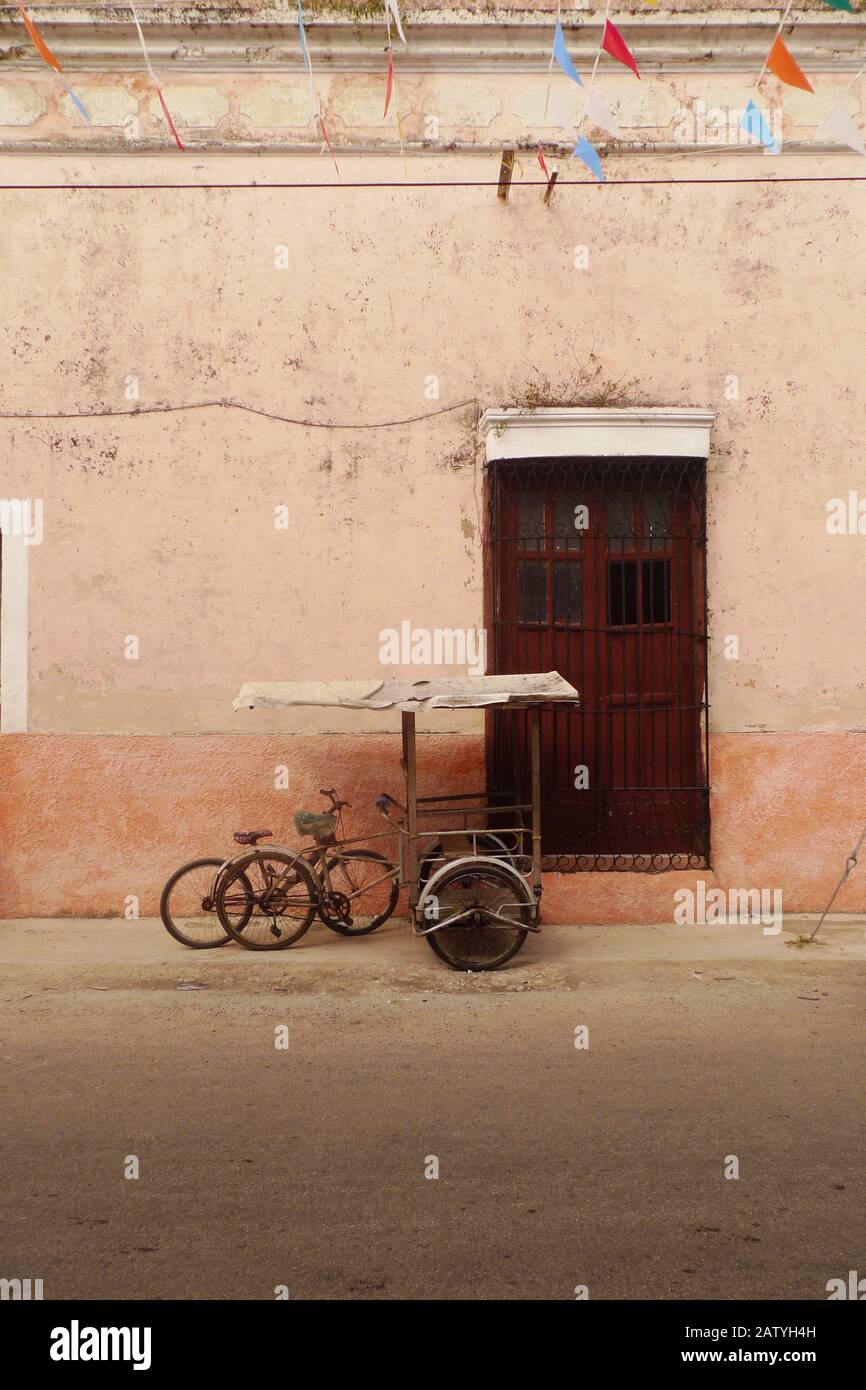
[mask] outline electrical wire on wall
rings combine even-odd
[[[313,429],[342,429],[355,430],[389,428],[409,425],[469,407],[479,408],[476,399],[469,399],[413,416],[393,420],[373,422],[327,422],[285,416],[230,399],[223,398],[213,400],[173,405],[160,405],[141,407],[73,412],[24,412],[0,411],[0,419],[20,421],[74,420],[127,417],[174,413],[213,408],[232,409],[252,414],[282,423]]]

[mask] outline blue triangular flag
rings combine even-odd
[[[301,50],[305,65],[311,76],[311,64],[307,46],[302,6],[302,0],[297,0],[299,33]]]
[[[553,46],[553,56],[564,72],[579,85],[583,85],[568,51],[560,20],[557,21]]]
[[[573,156],[581,159],[601,183],[605,181],[600,158],[598,152],[585,136],[580,135],[573,151]]]
[[[774,154],[780,154],[780,148],[766,120],[753,101],[750,100],[743,114],[741,122],[741,127],[757,139]]]
[[[88,124],[92,124],[91,118],[86,108],[83,103],[76,94],[71,87],[67,86],[67,92],[71,100],[83,118]]]

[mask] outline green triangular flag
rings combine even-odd
[[[823,0],[823,2],[833,8],[846,11],[853,12],[853,8],[849,0]]]

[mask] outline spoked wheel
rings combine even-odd
[[[216,908],[215,889],[218,872],[224,861],[216,858],[201,858],[182,866],[168,880],[163,890],[160,903],[160,915],[167,930],[176,940],[193,949],[203,949],[226,945],[233,936],[223,928]],[[251,886],[245,874],[240,873],[226,899],[226,913],[238,932],[242,932],[253,912],[253,895]]]
[[[526,939],[533,903],[529,888],[518,874],[492,860],[475,860],[445,868],[431,880],[420,905],[423,925],[428,927],[438,920],[443,925],[425,937],[432,950],[451,967],[459,970],[486,971],[497,969],[515,955]]]
[[[216,900],[216,907],[220,922],[229,935],[251,950],[282,949],[296,942],[308,929],[315,916],[319,893],[317,884],[308,866],[290,852],[277,850],[258,850],[228,869],[220,879]],[[239,883],[245,879],[250,883],[252,908],[248,921],[239,927],[233,915],[233,903],[237,900]]]
[[[396,866],[374,851],[359,850],[345,852],[338,858],[329,859],[327,865],[336,900],[331,902],[324,892],[318,908],[319,916],[330,929],[343,936],[359,936],[371,933],[384,923],[393,912],[399,896]]]

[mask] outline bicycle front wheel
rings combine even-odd
[[[315,879],[306,863],[287,851],[273,850],[257,850],[227,868],[220,880],[216,897],[216,907],[221,925],[230,936],[252,951],[282,949],[293,944],[307,931],[315,916],[319,898],[319,890]],[[238,892],[238,883],[244,878],[250,883],[252,896],[252,911],[248,921],[241,928],[233,921],[231,904]]]
[[[345,851],[327,862],[328,874],[334,893],[347,900],[350,923],[330,909],[324,894],[319,906],[319,916],[332,931],[345,936],[361,936],[373,932],[388,919],[396,907],[399,895],[398,868],[379,854],[370,850]]]

